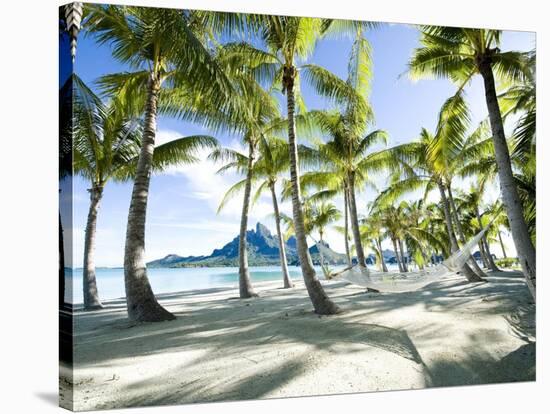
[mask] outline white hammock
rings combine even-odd
[[[360,286],[386,292],[403,292],[415,290],[423,287],[430,283],[441,279],[445,276],[459,272],[462,267],[470,258],[471,252],[481,239],[492,223],[491,222],[460,249],[454,253],[448,258],[438,265],[414,272],[398,273],[400,272],[383,272],[371,271],[367,268],[356,265],[346,268],[328,277],[326,272],[325,277],[329,279],[341,279]],[[321,256],[324,246],[316,241],[317,247]]]

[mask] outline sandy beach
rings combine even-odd
[[[327,292],[344,311],[339,315],[318,317],[314,312],[302,282],[290,290],[280,289],[281,282],[265,282],[257,285],[260,298],[240,300],[235,288],[217,288],[158,295],[161,304],[178,317],[175,321],[150,324],[131,325],[127,320],[124,300],[107,301],[105,310],[90,312],[77,312],[75,317],[74,378],[67,374],[66,367],[61,369],[61,404],[79,411],[137,406],[347,393],[535,380],[535,309],[522,276],[516,272],[489,273],[488,283],[468,284],[459,274],[408,293],[367,293],[362,289],[344,282],[322,281]],[[74,386],[73,402],[67,386],[72,382]]]

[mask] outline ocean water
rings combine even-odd
[[[154,268],[148,269],[148,277],[155,294],[176,292],[217,287],[238,287],[238,267],[219,267],[205,268]],[[96,275],[99,294],[102,300],[125,298],[124,275],[124,268],[97,268]],[[65,299],[66,303],[83,304],[82,281],[82,268],[71,270],[66,268],[66,286]],[[252,283],[266,281],[281,281],[282,286],[282,274],[280,266],[264,266],[262,267],[250,267],[250,272]],[[289,266],[289,273],[293,280],[302,280],[301,268],[297,266]],[[315,266],[319,278],[324,278],[320,266]],[[388,264],[389,271],[397,271],[397,266]],[[331,270],[337,270],[346,266],[332,266]]]
[[[148,277],[155,293],[165,293],[216,287],[238,287],[238,267],[218,267],[216,268],[154,268],[148,269]],[[102,300],[121,298],[125,297],[124,272],[122,268],[100,268],[95,271],[99,293]],[[72,286],[72,291],[66,288],[65,299],[67,303],[79,304],[83,303],[82,284],[82,268],[71,270],[67,269],[67,286]],[[279,266],[267,266],[263,267],[250,267],[251,282],[273,281],[280,280],[282,285],[282,273]],[[299,267],[289,266],[289,272],[292,279],[300,280],[302,276]]]

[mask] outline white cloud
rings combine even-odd
[[[231,186],[244,178],[240,175],[233,173],[217,174],[218,169],[222,166],[207,159],[210,149],[200,150],[197,155],[199,162],[193,164],[173,166],[164,173],[171,174],[182,174],[187,180],[187,196],[195,199],[204,201],[211,211],[216,212],[223,197]],[[251,222],[264,220],[272,211],[271,197],[261,197],[251,209],[249,216]],[[233,220],[240,219],[242,208],[242,197],[236,196],[227,203],[218,216]],[[180,133],[170,130],[158,130],[156,139],[159,144],[181,137]],[[233,139],[226,147],[243,153],[247,152],[245,146],[237,139]]]

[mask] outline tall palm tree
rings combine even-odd
[[[145,245],[145,226],[150,177],[153,163],[158,112],[164,108],[167,114],[193,117],[197,118],[197,107],[216,107],[222,112],[231,102],[229,85],[208,49],[203,45],[204,31],[200,24],[195,24],[191,13],[176,10],[123,6],[90,5],[86,25],[100,43],[111,44],[113,56],[121,62],[129,65],[134,71],[105,76],[100,83],[106,91],[117,95],[123,104],[136,113],[144,114],[144,130],[136,169],[128,219],[124,260],[125,280],[128,316],[133,321],[162,321],[176,318],[157,302],[148,280],[144,257]],[[216,118],[207,116],[207,122],[216,123]]]
[[[504,52],[499,49],[501,31],[495,30],[421,26],[422,47],[415,50],[409,65],[410,74],[415,78],[431,76],[448,78],[458,84],[457,98],[462,94],[464,89],[476,74],[480,74],[484,82],[486,102],[491,126],[495,157],[497,165],[502,199],[506,209],[515,245],[527,284],[534,298],[536,298],[536,253],[526,222],[513,171],[496,89],[495,73],[500,80],[509,81],[520,81],[531,75],[525,53],[510,51]]]
[[[337,185],[344,190],[345,210],[345,216],[349,213],[353,238],[359,266],[366,267],[364,250],[362,245],[357,210],[356,194],[360,185],[368,180],[367,173],[372,167],[373,161],[372,157],[364,158],[372,145],[386,142],[386,132],[379,130],[368,132],[368,127],[372,125],[374,118],[372,110],[368,104],[368,96],[372,74],[371,65],[370,45],[363,35],[363,27],[359,26],[355,32],[355,36],[348,62],[348,70],[346,83],[354,93],[350,98],[339,104],[339,111],[328,112],[320,111],[316,112],[317,121],[322,130],[330,136],[332,141],[322,147],[325,151],[325,158],[333,173],[341,176],[341,182]],[[345,229],[348,227],[346,219]]]
[[[111,99],[107,105],[75,75],[73,75],[73,117],[74,127],[73,140],[74,144],[73,157],[73,171],[90,181],[90,203],[85,234],[83,266],[83,288],[84,308],[88,310],[102,308],[97,289],[94,260],[97,221],[98,213],[106,184],[111,180],[126,181],[132,178],[135,172],[142,136],[142,129],[137,120],[128,118],[117,99]],[[153,170],[158,172],[171,165],[196,161],[192,153],[199,147],[216,145],[215,139],[207,136],[192,136],[173,140],[157,147],[153,157]]]
[[[254,291],[251,284],[248,263],[246,233],[248,222],[248,216],[251,202],[254,167],[260,141],[270,134],[284,127],[286,121],[281,119],[277,100],[255,80],[246,64],[239,55],[235,55],[232,43],[218,49],[218,61],[233,84],[236,95],[235,101],[240,110],[226,121],[240,134],[248,148],[248,156],[243,158],[234,151],[223,149],[216,150],[209,156],[213,161],[226,160],[230,161],[229,165],[221,169],[224,171],[229,168],[236,167],[247,176],[241,183],[237,183],[227,194],[231,195],[242,187],[243,191],[243,201],[240,228],[239,247],[239,276],[240,298],[246,298],[258,296]],[[225,203],[225,198],[220,206],[221,208]],[[246,165],[241,164],[246,161]]]
[[[73,74],[73,114],[74,130],[73,137],[74,147],[73,156],[74,160],[73,164],[74,172],[90,181],[90,202],[85,233],[83,265],[83,291],[84,309],[89,310],[98,309],[103,307],[99,297],[96,279],[94,259],[96,236],[97,217],[105,185],[112,178],[116,178],[118,172],[126,167],[138,153],[141,131],[126,118],[114,99],[108,104],[104,104],[77,76]]]
[[[288,126],[288,147],[290,159],[290,179],[292,190],[293,220],[295,225],[298,254],[306,287],[316,313],[321,314],[335,314],[339,309],[327,296],[315,273],[308,248],[304,226],[304,218],[299,181],[299,164],[296,134],[296,103],[303,110],[303,101],[300,96],[300,81],[303,76],[320,95],[342,102],[354,95],[351,87],[336,76],[320,66],[304,63],[314,50],[317,41],[332,25],[335,30],[346,30],[351,26],[360,26],[369,24],[353,22],[348,23],[343,21],[337,24],[322,19],[284,16],[250,15],[248,19],[251,29],[259,34],[268,50],[262,50],[245,43],[233,44],[234,56],[247,56],[247,66],[252,68],[256,75],[282,91],[286,95]]]
[[[286,141],[273,137],[261,139],[259,157],[255,166],[255,175],[260,182],[254,198],[256,201],[266,189],[269,189],[272,199],[277,235],[279,243],[279,251],[284,283],[284,288],[290,288],[294,286],[289,274],[286,255],[285,242],[281,228],[281,215],[277,196],[276,187],[278,181],[282,174],[288,171],[290,161]]]
[[[281,119],[275,119],[269,124],[264,125],[261,131],[258,147],[258,159],[251,165],[250,157],[240,152],[230,148],[220,148],[215,150],[209,155],[210,159],[216,162],[222,161],[226,163],[217,172],[224,173],[231,170],[246,177],[230,187],[223,197],[218,208],[218,212],[222,211],[230,200],[242,192],[246,194],[247,182],[250,182],[250,188],[243,204],[243,210],[252,206],[266,190],[270,192],[274,209],[274,217],[276,224],[285,289],[293,286],[288,270],[284,240],[280,225],[281,217],[276,191],[276,185],[281,175],[288,171],[289,161],[288,150],[286,142],[272,135],[279,127],[281,123]],[[307,165],[311,156],[311,150],[307,147],[300,145],[297,151],[301,154],[300,161],[302,165]],[[246,255],[246,249],[242,249],[243,254]],[[286,193],[290,192],[286,188]]]

